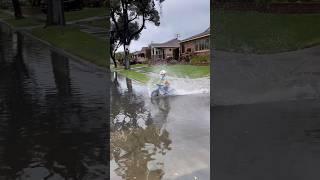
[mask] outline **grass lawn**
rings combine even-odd
[[[89,61],[97,65],[104,67],[106,64],[106,60],[108,56],[107,45],[105,41],[88,34],[80,31],[78,28],[72,27],[56,27],[40,28],[36,28],[32,30],[32,34],[48,42],[57,47],[64,49],[69,52],[73,54]]]
[[[189,78],[195,78],[208,77],[210,74],[210,67],[208,66],[203,66],[185,65],[169,65],[165,66],[158,66],[144,67],[139,69],[145,72],[150,72],[159,73],[162,69],[166,70],[169,76],[174,76],[184,78],[184,77]]]
[[[12,17],[12,16],[4,12],[3,13],[0,9],[0,19],[7,19],[11,17]]]
[[[142,83],[147,83],[150,79],[146,74],[140,73],[133,70],[128,70],[120,69],[122,70],[118,70],[117,72],[124,76],[134,80],[138,81]]]
[[[31,18],[29,18],[17,19],[19,20],[12,18],[4,20],[9,24],[14,27],[23,27],[34,26],[43,24],[45,23],[41,22],[35,20]]]
[[[44,24],[44,22],[40,22],[29,17],[27,19],[26,17],[21,19],[16,19],[11,15],[4,12],[1,12],[1,9],[0,11],[0,19],[4,20],[6,22],[12,26],[15,27],[23,27],[34,26]]]
[[[149,66],[145,64],[138,64],[134,65],[131,65],[131,70],[125,70],[123,66],[119,67],[115,69],[113,65],[111,65],[111,69],[118,72],[122,75],[128,77],[128,78],[136,80],[143,83],[146,83],[153,79],[146,74],[151,72],[155,73],[159,73],[162,68],[166,70],[169,76],[173,76],[183,78],[196,78],[209,77],[210,75],[210,68],[209,66],[205,66],[183,65],[178,65],[156,66]],[[134,69],[136,68],[140,71],[142,71],[143,72],[138,72]]]
[[[146,64],[135,64],[130,66],[132,68],[148,67],[148,65]]]
[[[100,19],[96,20],[83,22],[80,23],[83,24],[88,25],[90,26],[104,28],[108,28],[108,24],[107,21],[109,20],[105,19]]]
[[[213,23],[215,27],[214,32],[215,34],[213,42],[217,50],[223,50],[239,52],[264,53],[271,53],[295,50],[304,48],[320,44],[320,14],[301,14],[297,15],[291,14],[270,14],[254,12],[240,12],[216,10],[213,14]]]
[[[66,21],[71,21],[83,19],[97,16],[102,17],[107,15],[107,9],[105,8],[84,8],[83,10],[77,11],[73,11],[65,12],[65,15]]]

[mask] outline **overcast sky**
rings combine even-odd
[[[132,41],[130,47],[130,51],[133,52],[139,50],[144,46],[148,46],[152,42],[156,43],[160,43],[165,42],[172,39],[176,37],[176,33],[180,35],[179,40],[184,39],[196,34],[200,33],[206,30],[210,25],[210,0],[165,0],[162,4],[162,13],[160,19],[160,26],[156,26],[151,23],[147,23],[146,28],[142,32],[139,41]]]

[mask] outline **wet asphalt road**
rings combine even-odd
[[[38,42],[11,32],[4,28],[0,28],[0,179],[30,179],[34,180],[41,179],[89,179],[96,180],[107,179],[109,168],[108,158],[107,129],[108,118],[107,99],[107,72],[97,70],[75,61],[71,60],[64,56],[51,50]]]
[[[289,101],[270,103],[265,103],[250,105],[243,105],[212,107],[211,110],[212,115],[214,136],[213,157],[214,160],[212,165],[215,171],[215,179],[231,180],[235,179],[240,180],[253,180],[257,179],[266,180],[281,180],[285,179],[296,180],[317,180],[320,176],[319,168],[320,168],[320,100],[301,100],[299,101]]]

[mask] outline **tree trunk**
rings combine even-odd
[[[114,48],[109,48],[110,50],[109,54],[110,52],[110,56],[114,64],[115,68],[117,68],[117,63],[115,57],[115,52]],[[114,46],[112,43],[111,46]]]
[[[132,87],[132,80],[128,78],[126,78],[126,83],[128,91],[129,92],[131,93],[133,88]]]
[[[129,55],[129,51],[126,50],[125,45],[122,46],[124,46],[124,50],[125,54],[124,55],[125,65],[125,69],[128,70],[130,69],[130,61],[128,55]]]
[[[115,53],[113,52],[111,52],[111,58],[113,61],[115,69],[116,67],[117,69],[117,63],[115,57]]]
[[[123,7],[124,9],[123,8],[124,22],[123,20],[124,26],[123,25],[124,29],[124,42],[123,47],[124,45],[125,59],[125,69],[129,70],[130,68],[130,62],[128,57],[129,53],[129,51],[126,51],[125,46],[127,45],[128,47],[129,43],[128,44],[129,36],[129,32],[128,34],[129,30],[128,24],[129,22],[128,17],[128,13],[127,4],[124,3]]]
[[[19,0],[12,0],[12,2],[14,10],[14,14],[16,19],[20,19],[23,18],[21,9]]]
[[[47,20],[47,26],[50,25],[60,25],[64,26],[65,24],[64,7],[63,0],[48,0]]]

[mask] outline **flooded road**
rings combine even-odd
[[[120,76],[112,79],[112,84],[108,85],[107,81],[109,77],[106,72],[68,58],[35,41],[21,35],[12,34],[7,30],[1,27],[0,34],[0,179],[83,179],[88,180],[107,179],[109,172],[113,180],[122,179],[152,180],[165,179],[209,179],[210,171],[210,143],[209,139],[210,129],[210,103],[209,94],[163,98],[151,101],[144,87]],[[111,126],[110,155],[107,141],[107,126],[109,122]],[[111,91],[111,111],[108,107],[109,86]]]
[[[107,135],[107,123],[109,111],[107,107],[107,72],[98,72],[95,68],[79,63],[52,51],[38,42],[20,35],[12,34],[5,28],[1,28],[0,33],[0,179],[21,179],[26,180],[49,179],[106,179],[109,170]]]
[[[320,102],[318,98],[313,100],[286,101],[248,105],[223,106],[213,107],[212,111],[214,123],[214,151],[213,155],[215,172],[215,179],[221,179],[254,180],[258,179],[267,180],[281,180],[285,179],[296,180],[318,180],[320,175],[319,169],[320,165]]]
[[[210,100],[208,94],[184,96],[167,97],[151,100],[149,96],[146,88],[135,83],[129,79],[113,74],[112,79],[113,84],[111,90],[111,156],[110,169],[111,179],[119,180],[123,179],[130,180],[153,180],[168,179],[172,180],[203,179],[208,180],[210,175]]]

